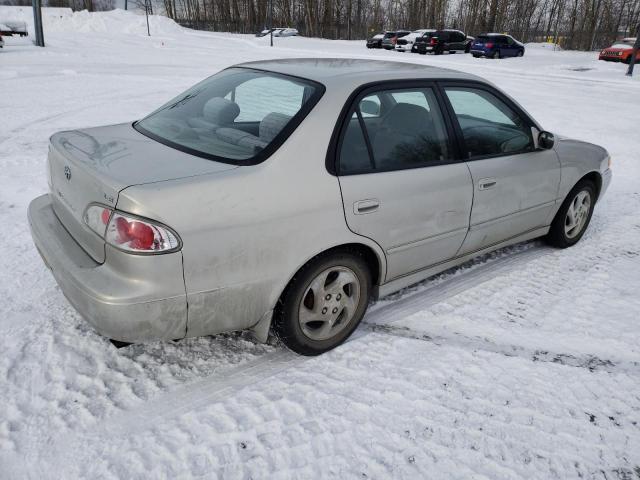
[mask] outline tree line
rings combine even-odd
[[[507,32],[523,42],[538,41],[552,41],[567,49],[591,50],[606,46],[620,37],[634,36],[640,17],[640,0],[377,0],[273,0],[273,26],[296,27],[303,35],[334,39],[363,39],[385,29],[456,28],[474,36],[484,32]],[[246,33],[256,32],[268,25],[270,2],[266,0],[163,0],[163,7],[168,16],[185,25],[205,29]]]
[[[539,41],[552,41],[567,49],[591,50],[603,47],[622,37],[635,36],[636,27],[640,21],[640,0],[153,0],[153,13],[162,13],[182,24],[192,28],[243,33],[253,33],[269,26],[269,14],[272,10],[272,26],[296,27],[302,35],[334,39],[363,39],[386,29],[457,28],[472,36],[485,32],[507,32],[522,42]],[[68,6],[75,9],[103,9],[113,5],[113,0],[48,0],[49,6]],[[16,4],[30,4],[30,0],[4,0]],[[129,0],[129,4],[144,4],[144,0]]]

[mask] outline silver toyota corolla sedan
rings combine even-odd
[[[483,79],[455,71],[405,63],[336,59],[293,59],[247,63],[228,68],[199,83],[138,122],[63,132],[52,135],[48,158],[49,193],[35,199],[28,208],[33,240],[70,303],[102,334],[121,343],[176,339],[251,328],[263,341],[271,329],[291,350],[308,355],[321,353],[342,343],[356,328],[371,301],[486,252],[540,236],[561,249],[577,243],[584,234],[595,205],[611,182],[610,157],[601,147],[547,133],[519,104]]]

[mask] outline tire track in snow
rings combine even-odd
[[[83,463],[79,457],[89,462],[93,452],[86,449],[86,445],[100,445],[98,438],[123,436],[152,428],[160,421],[165,421],[230,397],[243,389],[263,382],[276,375],[300,365],[314,357],[302,357],[282,347],[276,351],[221,373],[190,382],[157,395],[137,407],[101,420],[82,431],[41,439],[34,432],[30,435],[35,441],[27,448],[25,464],[33,466],[40,464],[56,465],[62,472],[66,465],[77,465]],[[392,300],[383,300],[373,305],[354,334],[345,344],[359,340],[374,332],[376,322],[382,321],[387,324],[400,320],[411,313],[446,300],[493,278],[499,273],[511,271],[521,264],[547,254],[550,249],[540,248],[535,241],[514,247],[525,249],[507,254],[514,246],[472,260],[460,266],[416,284],[421,285],[436,282],[430,286],[410,292],[411,287],[391,296]],[[48,462],[42,462],[42,456],[49,458]]]
[[[480,350],[512,357],[518,357],[537,362],[556,363],[560,365],[586,369],[592,372],[597,371],[603,371],[609,373],[623,373],[633,375],[640,375],[640,362],[614,361],[603,359],[591,354],[581,355],[575,355],[559,353],[513,345],[501,345],[481,337],[473,337],[456,333],[452,335],[444,336],[431,335],[428,331],[417,331],[407,327],[388,324],[367,324],[363,326],[368,332],[388,335],[422,341],[432,342],[436,345],[441,345],[476,350]]]

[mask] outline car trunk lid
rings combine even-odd
[[[105,259],[105,241],[86,226],[83,217],[86,209],[90,204],[95,203],[115,208],[120,191],[130,186],[157,182],[224,171],[237,167],[233,165],[212,161],[184,153],[152,140],[136,131],[130,123],[111,126],[57,133],[51,137],[51,146],[48,159],[53,208],[60,221],[75,240],[96,262],[103,263]]]

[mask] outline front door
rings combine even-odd
[[[473,193],[472,179],[465,162],[456,162],[448,131],[434,89],[430,86],[385,89],[379,86],[368,90],[355,101],[343,132],[338,154],[338,172],[346,221],[352,232],[371,238],[383,248],[387,257],[386,281],[417,271],[455,256],[462,244],[467,233]]]
[[[445,86],[445,92],[459,125],[468,160],[467,164],[472,175],[474,187],[474,198],[470,221],[470,231],[459,254],[469,253],[501,242],[533,230],[549,225],[560,182],[560,163],[555,151],[535,148],[531,121],[509,101],[488,87]]]

